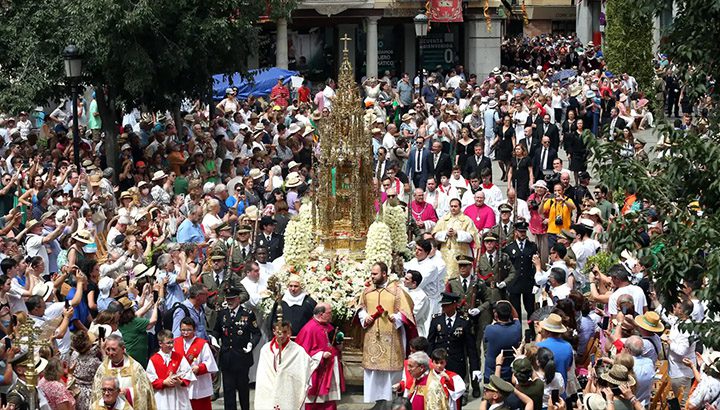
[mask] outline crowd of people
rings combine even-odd
[[[415,76],[364,78],[361,84],[376,191],[382,202],[407,207],[413,235],[406,240],[415,253],[400,271],[381,262],[371,266],[355,317],[363,331],[363,399],[377,408],[457,409],[482,396],[481,409],[643,409],[668,392],[655,390],[657,375],[668,375],[675,402],[696,410],[720,405],[720,364],[680,325],[705,319],[704,303],[693,294],[703,283],[702,271],[693,273],[671,312],[663,309],[653,289],[656,258],[637,254],[662,230],[662,218],[641,191],[612,192],[589,173],[588,137],[614,142],[623,157],[655,162],[663,157],[662,144],[652,153],[635,133],[655,125],[650,107],[658,90],[641,90],[631,73],[607,73],[599,44],[583,45],[573,38],[542,37],[504,42],[503,64],[482,80],[462,67]],[[233,87],[216,106],[187,105],[180,117],[128,109],[119,127],[117,170],[105,155],[102,119],[94,92],[75,119],[66,101],[48,114],[41,108],[0,119],[0,170],[0,328],[5,342],[0,344],[0,399],[11,409],[211,409],[213,399],[223,396],[225,409],[250,409],[250,389],[255,389],[254,409],[335,409],[345,386],[342,358],[344,342],[329,304],[304,291],[303,277],[291,274],[269,313],[260,308],[277,271],[284,269],[284,229],[311,195],[321,134],[318,125],[330,117],[336,97],[336,82],[330,79],[314,93],[306,84],[290,90],[280,78],[269,96],[239,100]],[[615,217],[633,213],[644,223],[634,250],[627,250],[616,263],[604,264],[599,256],[613,252],[607,233]],[[681,129],[699,126],[692,104],[684,104],[671,70],[661,64],[657,72],[669,110],[682,107]],[[74,163],[72,122],[81,128],[80,163]],[[29,352],[27,337],[45,341]],[[493,175],[496,160],[502,175]]]

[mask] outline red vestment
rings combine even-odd
[[[313,373],[311,379],[311,386],[308,391],[308,397],[325,396],[330,393],[334,377],[333,374],[335,361],[337,360],[340,383],[340,393],[345,390],[344,376],[342,370],[342,366],[340,362],[341,355],[335,346],[332,345],[331,340],[334,336],[334,327],[328,323],[320,323],[314,317],[302,328],[296,337],[295,342],[302,347],[310,356],[314,356],[317,352],[330,352],[330,357],[322,359],[319,366]],[[306,404],[306,409],[333,409],[337,407],[335,401],[329,401],[324,403],[310,403]]]

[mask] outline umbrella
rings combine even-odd
[[[572,69],[566,69],[561,71],[560,71],[553,75],[550,79],[550,83],[562,82],[568,79],[569,78],[577,75],[577,71]]]

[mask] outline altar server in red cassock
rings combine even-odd
[[[189,392],[189,384],[197,379],[183,354],[173,351],[174,342],[172,332],[168,330],[164,330],[158,333],[158,339],[161,350],[151,357],[146,371],[153,388],[156,402],[159,409],[191,410]]]
[[[191,382],[189,386],[189,393],[191,405],[193,410],[212,410],[212,404],[211,399],[213,394],[212,379],[212,373],[218,372],[218,368],[209,345],[206,340],[195,337],[195,323],[192,318],[188,317],[181,320],[180,328],[181,336],[174,340],[174,351],[183,355],[189,364],[197,380]]]

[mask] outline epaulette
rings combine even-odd
[[[434,318],[439,317],[444,314],[442,313],[437,313],[432,316]]]

